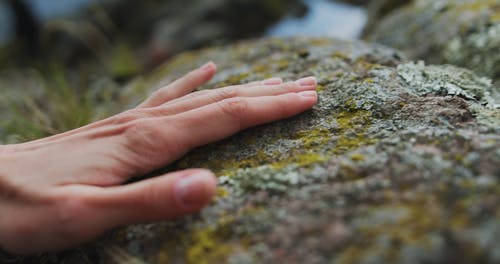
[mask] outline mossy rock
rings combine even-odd
[[[380,21],[370,30],[366,34],[365,39],[371,41],[382,43],[405,51],[412,59],[424,59],[430,63],[447,63],[471,69],[481,76],[493,78],[496,82],[500,81],[500,0],[446,0],[442,1],[422,0],[416,0],[410,4],[389,14]]]
[[[219,74],[204,89],[248,82],[274,76],[290,80],[310,75],[318,77],[319,103],[311,110],[289,119],[249,129],[223,141],[196,149],[164,171],[196,167],[212,169],[219,177],[219,195],[210,206],[195,215],[177,220],[145,225],[135,225],[116,231],[85,249],[96,263],[109,263],[131,261],[135,263],[455,263],[496,263],[500,261],[498,238],[500,234],[500,111],[489,94],[493,88],[490,81],[476,76],[471,71],[451,66],[432,66],[406,61],[399,52],[380,45],[330,39],[290,38],[256,40],[179,55],[150,76],[149,82],[163,83],[208,60],[214,60],[219,66]],[[58,259],[77,259],[83,251],[70,251]]]

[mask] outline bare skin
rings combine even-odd
[[[173,162],[194,147],[222,139],[249,127],[292,116],[311,108],[317,101],[316,80],[311,77],[287,83],[278,78],[247,84],[191,93],[195,89],[212,78],[216,71],[216,64],[208,63],[167,86],[160,89],[136,108],[86,126],[58,135],[22,144],[0,146],[0,247],[10,252],[21,254],[59,250],[90,241],[109,229],[131,224],[173,219],[195,212],[209,204],[214,195],[216,187],[216,178],[210,171],[202,169],[191,169],[170,173],[131,184],[122,185],[129,178],[144,174]]]

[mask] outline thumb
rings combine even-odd
[[[96,211],[96,220],[101,221],[110,228],[123,225],[171,219],[183,216],[197,211],[210,203],[216,191],[216,177],[209,171],[201,169],[190,169],[171,173],[124,186],[105,188],[100,189],[93,199],[92,206]]]
[[[32,252],[31,246],[44,250],[50,250],[59,249],[91,240],[109,229],[130,224],[164,220],[180,217],[198,210],[207,205],[215,194],[216,184],[216,178],[210,171],[199,169],[190,169],[167,174],[128,185],[111,187],[102,187],[75,185],[67,185],[53,190],[52,197],[59,205],[51,210],[45,209],[44,217],[36,220],[36,226],[54,226],[54,228],[37,228],[38,235],[29,235],[30,244],[13,245],[14,250],[21,252]],[[60,225],[54,225],[54,221],[59,221]],[[48,242],[46,237],[52,237]],[[26,245],[31,245],[26,250]]]

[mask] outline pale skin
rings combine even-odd
[[[310,108],[317,102],[316,80],[312,77],[284,83],[280,78],[273,78],[262,81],[210,90],[191,92],[212,78],[216,71],[216,65],[210,62],[169,85],[158,90],[136,108],[74,130],[43,139],[15,145],[0,145],[0,248],[12,253],[23,254],[64,249],[90,241],[110,229],[131,224],[174,219],[197,211],[211,202],[216,190],[216,179],[214,174],[204,169],[191,169],[178,171],[130,184],[122,184],[132,177],[142,175],[169,164],[182,156],[192,148],[222,139],[249,127],[293,116]]]

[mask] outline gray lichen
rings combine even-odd
[[[429,94],[437,94],[445,96],[458,96],[473,102],[479,103],[489,108],[495,108],[495,101],[491,96],[492,84],[490,79],[478,77],[471,71],[449,65],[441,66],[425,66],[425,62],[421,61],[417,63],[412,62],[404,64],[398,65],[397,70],[399,75],[406,81],[410,88],[415,90],[415,93],[421,96]]]
[[[365,35],[365,39],[385,44],[405,51],[413,59],[423,59],[430,63],[447,63],[471,69],[481,76],[492,78],[495,82],[499,81],[500,71],[500,36],[499,32],[500,26],[500,0],[443,0],[439,1],[425,0],[415,0],[402,8],[393,11],[383,18],[371,24]],[[494,92],[498,93],[498,89]]]

